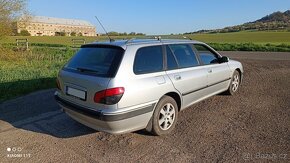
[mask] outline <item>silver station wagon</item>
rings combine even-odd
[[[170,133],[174,128],[177,121],[179,112],[195,103],[217,94],[223,93],[231,95],[236,93],[240,85],[243,74],[243,68],[240,62],[232,60],[227,57],[221,55],[209,46],[202,42],[187,40],[136,39],[125,40],[106,42],[99,42],[83,45],[80,49],[60,71],[57,80],[58,89],[55,93],[55,99],[61,107],[64,112],[77,121],[87,126],[97,130],[115,134],[130,132],[142,129],[145,129],[155,135],[162,135]]]

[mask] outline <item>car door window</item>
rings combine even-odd
[[[191,67],[199,65],[198,61],[195,54],[190,46],[191,45],[185,44],[172,44],[174,45],[169,45],[169,46],[173,52],[177,60],[179,67],[180,68],[184,68]]]
[[[133,70],[135,74],[140,74],[149,73],[158,72],[163,70],[163,56],[162,47],[160,46],[152,46],[148,47],[144,47],[139,49],[136,54],[134,63]]]
[[[204,45],[196,44],[194,46],[195,48],[198,52],[201,60],[203,64],[214,64],[218,63],[218,56],[215,54],[205,46]]]
[[[167,60],[167,69],[170,70],[177,69],[178,67],[178,63],[177,65],[176,59],[171,50],[168,45],[167,47],[166,45]]]

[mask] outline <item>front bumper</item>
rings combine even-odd
[[[55,99],[62,108],[64,112],[77,121],[87,126],[96,130],[116,134],[130,132],[138,130],[145,128],[149,122],[152,115],[155,104],[152,104],[130,112],[113,114],[107,114],[101,111],[97,111],[86,108],[65,100],[61,98],[55,93]]]

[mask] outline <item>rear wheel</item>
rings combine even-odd
[[[241,79],[240,78],[240,73],[236,70],[235,70],[232,77],[230,85],[228,89],[225,93],[229,95],[231,95],[235,94],[238,90],[240,83]]]
[[[152,124],[151,131],[154,135],[164,135],[170,133],[174,128],[176,124],[178,115],[178,108],[175,100],[172,98],[168,96],[163,96],[158,103],[155,110],[153,114],[152,120]]]

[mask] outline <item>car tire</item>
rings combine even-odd
[[[163,135],[169,134],[175,127],[177,121],[178,115],[178,108],[175,100],[171,97],[167,96],[163,96],[159,101],[154,111],[152,118],[152,123],[151,121],[152,126],[150,127],[151,129],[151,133],[158,136]]]
[[[240,84],[241,80],[241,76],[239,72],[236,70],[235,70],[231,79],[231,80],[228,90],[224,93],[228,95],[233,95],[238,91]]]

